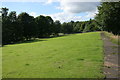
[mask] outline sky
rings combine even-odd
[[[35,1],[29,0],[30,1],[26,0],[7,0],[9,1],[5,0],[7,1],[2,1],[2,7],[6,7],[9,8],[9,12],[12,11],[16,11],[18,16],[18,14],[22,13],[20,12],[26,12],[30,14],[32,16],[36,17],[40,15],[49,16],[51,16],[54,21],[56,20],[60,20],[62,22],[60,23],[66,22],[70,22],[71,20],[74,21],[85,21],[90,19],[91,18],[93,19],[96,13],[97,14],[98,12],[97,7],[100,3],[101,2],[97,2],[91,1],[87,2],[80,0],[82,1],[75,1],[71,0],[73,1],[63,0],[55,0],[57,1],[50,0],[42,1],[38,0],[40,1],[34,0]]]

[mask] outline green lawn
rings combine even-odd
[[[3,73],[3,78],[103,78],[104,76],[102,72],[103,62],[103,56],[104,58],[103,49],[103,43],[101,39],[100,32],[90,32],[92,33],[73,34],[66,36],[53,38],[49,38],[37,40],[32,42],[28,42],[19,44],[7,45],[2,48],[3,52]]]

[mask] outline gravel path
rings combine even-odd
[[[116,78],[116,79],[119,78],[118,75],[119,69],[118,69],[120,66],[118,64],[118,57],[120,54],[118,54],[118,47],[120,47],[120,46],[119,46],[116,44],[112,43],[108,37],[103,34],[105,33],[101,33],[102,39],[104,43],[104,55],[105,53],[104,60],[104,70],[103,68],[104,72],[105,76],[106,74],[106,79],[108,79],[113,78],[111,79]]]

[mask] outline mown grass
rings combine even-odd
[[[34,42],[9,45],[7,45],[2,48],[3,52],[3,74],[3,78],[103,78],[104,76],[102,72],[103,62],[103,43],[101,39],[100,32],[90,32],[92,33],[73,34],[67,36],[52,38],[40,39],[40,41]]]
[[[116,44],[120,45],[120,36],[119,35],[115,35],[111,33],[104,31],[102,32],[108,37],[109,37],[112,42]]]

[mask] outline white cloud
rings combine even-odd
[[[32,16],[37,17],[38,16],[36,12],[35,12],[28,13]]]
[[[54,1],[53,0],[50,0],[46,1],[46,4],[50,4]]]
[[[47,3],[55,2],[59,2],[57,1],[61,2],[60,1],[73,2],[100,2],[100,0],[0,0],[3,2],[49,2]]]
[[[48,0],[44,3],[46,4],[50,4],[54,2],[59,2],[59,0]]]
[[[84,17],[89,18],[94,18],[97,13],[98,13],[98,9],[96,7],[96,11],[92,12],[85,12],[88,14]]]
[[[51,2],[49,3],[54,2],[59,2],[57,1],[61,2],[59,1],[72,2],[109,2],[107,1],[112,2],[119,2],[120,0],[1,0],[1,2],[49,2],[47,3]]]
[[[72,20],[76,21],[80,21],[87,20],[91,18],[95,18],[93,17],[97,14],[94,13],[97,13],[97,7],[99,4],[100,3],[92,2],[71,2],[67,0],[61,0],[60,2],[60,6],[57,6],[56,9],[60,9],[64,11],[60,13],[58,13],[51,15],[53,19],[57,20],[55,19],[57,19],[61,21],[62,22],[67,22]],[[81,14],[79,13],[84,13],[87,15],[83,16],[74,16],[77,14]]]
[[[39,14],[42,15],[47,16],[51,16],[54,21],[56,20],[60,20],[63,24],[63,22],[68,22],[72,20],[75,21],[82,21],[87,20],[94,17],[96,12],[97,12],[97,7],[98,3],[92,2],[85,2],[87,3],[83,2],[70,2],[60,1],[60,6],[58,6],[55,8],[63,10],[63,12],[51,14],[45,15],[47,14]],[[84,13],[87,15],[83,16],[77,16],[75,15],[80,13]],[[32,12],[31,11],[31,15],[36,16],[37,16],[36,13]],[[53,0],[50,0],[49,3],[52,3]]]
[[[61,0],[60,2],[60,6],[56,8],[59,9],[60,9],[64,11],[65,12],[71,13],[75,13],[88,12],[92,12],[96,10],[96,7],[100,4],[96,2],[69,2],[65,0],[66,1]]]
[[[46,2],[48,0],[1,0],[1,2]]]
[[[51,16],[54,21],[57,20],[61,21],[61,23],[66,22],[70,22],[71,20],[74,21],[83,21],[83,20],[82,16],[75,16],[75,14],[69,14],[64,12],[60,12],[60,13],[51,14],[49,15],[43,14],[41,15],[47,16]]]
[[[7,1],[10,2],[10,1],[17,2],[44,2],[45,5],[50,4],[54,2],[59,2],[60,4],[60,6],[57,6],[56,9],[60,9],[64,11],[63,12],[51,14],[45,15],[47,14],[41,14],[39,15],[50,16],[55,20],[60,20],[62,22],[68,22],[72,20],[75,21],[82,21],[87,19],[85,18],[89,19],[87,18],[93,18],[95,16],[96,8],[98,4],[99,3],[95,3],[100,0],[5,0],[7,3]],[[30,12],[32,13],[28,13],[31,15],[35,17],[36,17],[38,16],[36,12]],[[75,15],[80,13],[87,13],[87,15],[85,16],[77,16]]]

